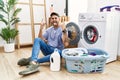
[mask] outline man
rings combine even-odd
[[[26,70],[19,72],[20,75],[24,75],[32,73],[39,71],[39,64],[37,63],[49,62],[50,60],[50,56],[54,51],[55,48],[57,48],[60,55],[61,55],[62,51],[64,48],[65,47],[69,45],[68,40],[67,32],[66,29],[65,24],[60,24],[60,19],[58,14],[54,12],[52,13],[51,13],[50,17],[50,21],[52,25],[51,27],[50,25],[49,29],[48,27],[44,33],[42,32],[43,28],[45,25],[45,23],[41,22],[40,25],[40,29],[38,37],[40,38],[36,38],[34,41],[33,47],[32,50],[32,54],[30,58],[26,59],[24,58],[18,61],[18,65],[24,66],[22,65],[27,65],[29,64],[28,68]],[[43,58],[38,58],[39,52],[41,50],[44,56]]]

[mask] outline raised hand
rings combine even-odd
[[[66,29],[65,23],[63,22],[58,25],[63,29],[61,30],[64,30]]]
[[[43,22],[43,18],[40,23],[40,29],[42,30],[46,24],[47,23]]]

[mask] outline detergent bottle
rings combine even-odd
[[[61,61],[60,63],[61,59],[60,61],[60,55],[58,51],[59,50],[55,48],[53,53],[51,54],[50,59],[50,70],[53,71],[60,71],[60,65]]]

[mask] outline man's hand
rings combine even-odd
[[[39,37],[42,39],[44,39],[42,35],[44,27],[45,27],[46,23],[44,21],[43,23],[43,19],[40,23],[40,28],[38,36]]]
[[[61,22],[63,23],[59,23],[61,24],[59,26],[63,29],[61,30],[66,30],[66,27],[64,22]]]
[[[44,42],[47,43],[48,43],[48,40],[44,39]]]
[[[42,30],[46,24],[46,23],[42,21],[41,23],[40,21],[40,29]]]
[[[62,36],[62,40],[65,47],[67,47],[69,44],[68,37],[65,24],[64,21],[62,24],[61,22],[59,26],[62,28],[62,34],[63,32]]]

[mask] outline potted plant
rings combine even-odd
[[[17,2],[17,0],[8,0],[5,2],[2,0],[0,0],[0,13],[1,11],[0,16],[0,21],[4,23],[6,26],[1,29],[0,32],[0,36],[1,36],[3,40],[5,40],[4,48],[5,52],[13,52],[15,49],[15,39],[19,32],[17,29],[15,29],[14,25],[19,22],[20,22],[19,18],[15,16],[17,16],[17,15],[21,10],[21,8],[15,8],[17,9],[14,8]]]

